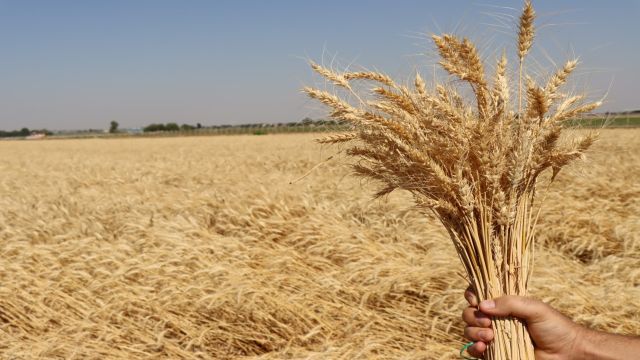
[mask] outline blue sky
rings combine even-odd
[[[318,84],[305,62],[307,58],[337,64],[355,64],[384,71],[395,77],[408,78],[416,69],[428,75],[432,73],[433,50],[426,34],[452,30],[467,35],[480,43],[489,59],[493,54],[486,49],[512,45],[512,36],[494,35],[499,21],[492,14],[504,12],[516,15],[522,5],[520,1],[484,0],[477,2],[459,0],[435,1],[399,0],[318,1],[200,0],[0,0],[0,129],[36,128],[63,129],[106,128],[111,120],[116,120],[124,127],[138,127],[154,122],[201,123],[207,125],[264,122],[288,122],[323,115],[317,105],[307,100],[298,90],[305,84]],[[545,54],[559,63],[573,55],[579,55],[582,63],[573,86],[596,97],[608,94],[604,110],[640,109],[640,39],[640,1],[541,1],[534,1],[540,29],[532,63],[537,70],[547,69],[551,64]]]

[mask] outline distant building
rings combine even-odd
[[[129,134],[141,134],[143,133],[143,129],[141,128],[130,128],[126,129],[123,129],[119,131],[122,132]]]
[[[47,136],[46,135],[45,133],[32,132],[31,135],[25,137],[26,140],[36,140],[43,139]]]

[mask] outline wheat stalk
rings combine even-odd
[[[354,80],[371,81],[381,85],[371,89],[374,100],[353,105],[335,95],[312,88],[305,88],[304,92],[333,109],[331,117],[353,124],[353,132],[322,139],[322,143],[354,143],[346,153],[356,159],[353,168],[357,175],[378,181],[383,185],[376,196],[383,196],[397,189],[403,189],[413,194],[417,207],[436,216],[448,231],[472,285],[482,300],[507,294],[526,295],[532,264],[536,213],[534,205],[538,177],[546,170],[552,170],[552,180],[563,167],[582,156],[595,140],[595,135],[591,134],[569,144],[561,144],[559,140],[564,121],[597,108],[601,102],[585,103],[583,97],[565,95],[558,92],[578,64],[576,60],[569,61],[542,86],[526,75],[525,58],[533,43],[535,12],[530,1],[526,1],[518,27],[518,94],[517,113],[511,103],[507,60],[505,54],[498,60],[492,85],[487,82],[483,63],[474,45],[468,40],[449,34],[432,37],[440,56],[442,68],[472,88],[474,97],[471,101],[462,97],[457,86],[437,84],[433,90],[428,89],[421,75],[415,75],[414,90],[399,86],[384,74],[367,72],[338,74],[312,64],[316,71],[334,84],[353,92],[348,82]],[[496,336],[486,354],[486,359],[534,359],[533,347],[524,324],[516,319],[493,319]],[[522,93],[526,81],[526,96]]]
[[[520,17],[518,32],[518,44],[519,72],[518,76],[519,80],[518,96],[519,94],[518,113],[522,112],[522,85],[524,69],[524,61],[533,43],[534,33],[535,32],[533,24],[535,17],[535,13],[530,0],[526,0],[525,3],[524,9]]]

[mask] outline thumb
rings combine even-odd
[[[538,322],[544,320],[551,312],[551,308],[543,302],[531,298],[508,295],[491,300],[482,301],[479,305],[479,310],[488,315],[504,317],[511,316],[519,318],[531,323],[532,322]]]

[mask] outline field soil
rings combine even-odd
[[[456,359],[464,340],[461,313],[466,304],[462,293],[467,286],[459,260],[442,226],[413,208],[410,195],[399,192],[377,201],[370,198],[377,185],[351,177],[347,160],[337,147],[323,147],[313,143],[314,134],[171,138],[18,141],[0,142],[0,359],[144,359],[155,358],[208,359],[367,359]],[[601,139],[589,152],[586,160],[562,171],[546,195],[539,225],[531,294],[551,304],[579,323],[598,329],[625,334],[640,334],[640,130],[602,130]],[[298,181],[293,182],[330,156],[335,156]]]

